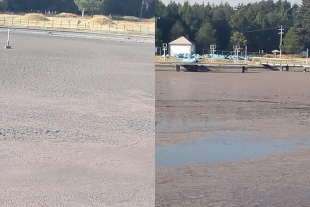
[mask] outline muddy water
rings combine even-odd
[[[302,137],[295,137],[288,139],[277,139],[271,136],[247,135],[218,133],[213,136],[197,140],[185,141],[175,145],[156,147],[156,168],[169,167],[184,165],[206,163],[213,163],[232,162],[240,160],[256,158],[271,154],[276,154],[288,152],[293,152],[300,148],[310,148],[310,138]]]

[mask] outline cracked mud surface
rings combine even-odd
[[[183,140],[196,139],[208,137],[217,132],[227,132],[227,134],[239,131],[245,134],[268,135],[281,139],[296,137],[310,137],[309,127],[310,123],[310,105],[309,74],[290,72],[266,72],[255,74],[221,74],[199,73],[156,72],[156,146],[172,145]],[[296,152],[273,155],[269,155],[259,158],[228,163],[197,164],[156,169],[156,206],[291,206],[308,206],[310,202],[309,186],[305,183],[310,183],[309,168],[309,149],[301,149]]]
[[[151,45],[144,45],[93,40],[85,40],[15,34],[11,34],[11,42],[13,49],[9,50],[0,49],[0,206],[147,206],[154,205],[154,77],[153,51]],[[5,40],[6,34],[0,34],[0,39]]]

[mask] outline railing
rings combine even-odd
[[[252,58],[252,61],[257,64],[261,64],[276,65],[282,65],[297,66],[310,65],[310,60],[306,59],[288,59],[270,58]]]
[[[211,60],[211,58],[206,58],[204,59],[200,59],[198,63],[196,64],[227,64],[232,65],[237,64],[235,65],[246,64],[253,62],[248,60],[247,61],[243,60],[237,60],[239,61],[227,59],[215,59]],[[184,64],[192,64],[189,62],[182,62],[183,58],[178,58],[174,57],[164,58],[160,56],[156,56],[155,58],[155,62],[158,63],[167,63]],[[194,64],[196,63],[191,63]]]

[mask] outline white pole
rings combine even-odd
[[[309,49],[307,47],[307,54],[306,61],[306,65],[308,65],[308,61]]]
[[[10,29],[8,29],[8,32],[7,43],[5,47],[5,49],[11,49],[10,42]]]
[[[247,64],[247,46],[245,46],[245,64]]]
[[[239,49],[237,49],[237,64],[239,61]]]
[[[7,44],[9,47],[10,35],[10,29],[8,29],[8,35]]]
[[[166,61],[166,52],[165,51],[166,51],[164,47],[164,61],[165,63]]]

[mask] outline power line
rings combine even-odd
[[[270,30],[274,30],[278,28],[279,27],[272,27],[274,28],[269,28],[257,30],[254,30],[244,31],[241,33],[245,33],[256,32]]]

